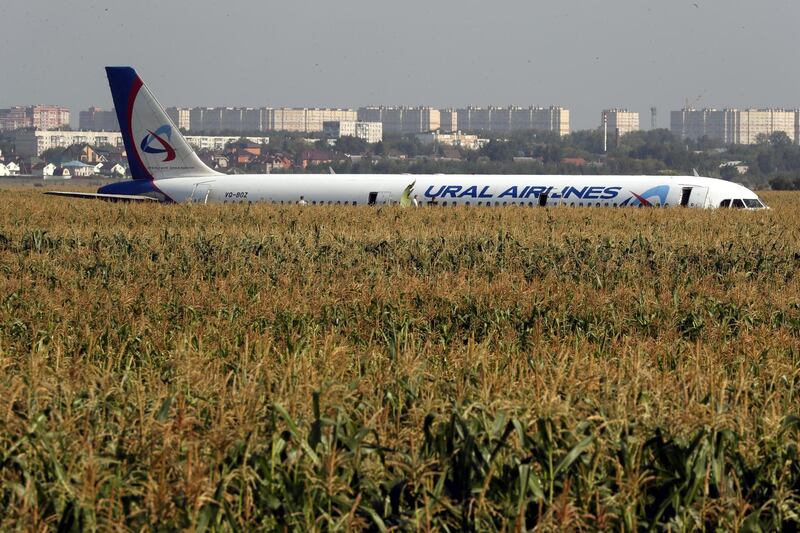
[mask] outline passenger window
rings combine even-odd
[[[724,199],[720,204],[720,208],[729,208],[730,206],[731,200],[729,199]]]
[[[743,201],[740,199],[734,199],[732,205],[733,208],[743,208],[745,207]]]

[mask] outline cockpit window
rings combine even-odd
[[[724,199],[720,204],[720,208],[729,208],[731,200],[729,199]]]
[[[743,208],[745,207],[743,201],[740,199],[734,199],[732,205],[733,208]]]
[[[744,199],[745,206],[748,208],[754,208],[752,209],[762,208],[763,204],[757,199]]]

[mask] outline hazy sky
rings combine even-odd
[[[351,107],[376,104],[452,106],[477,105],[563,105],[571,109],[573,130],[598,126],[603,107],[621,106],[642,112],[642,126],[649,127],[649,107],[658,106],[660,127],[669,127],[669,110],[680,108],[687,97],[705,107],[800,106],[800,55],[797,47],[800,4],[797,0],[487,0],[323,1],[141,0],[84,1],[0,0],[0,106],[40,103],[63,104],[76,112],[91,105],[112,107],[103,65],[133,65],[164,105],[332,106]]]

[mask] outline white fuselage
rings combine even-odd
[[[128,66],[108,66],[106,70],[133,180],[105,185],[95,193],[52,191],[62,196],[103,199],[111,201],[150,201],[208,203],[266,203],[316,205],[342,204],[353,205],[380,205],[398,203],[402,205],[442,205],[501,206],[505,205],[599,207],[648,206],[723,207],[764,208],[755,194],[744,187],[725,181],[700,177],[632,176],[496,175],[281,174],[277,175],[222,175],[210,168],[200,159],[133,68]]]
[[[365,205],[370,204],[413,203],[415,196],[418,204],[491,206],[514,205],[537,205],[596,206],[611,207],[649,205],[655,206],[718,207],[723,200],[758,200],[757,195],[745,187],[719,179],[690,176],[622,176],[614,175],[592,176],[559,175],[435,175],[336,174],[274,174],[270,175],[224,175],[157,179],[152,184],[174,202],[214,203],[263,202],[281,204],[306,203],[310,205],[331,204]]]

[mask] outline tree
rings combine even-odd
[[[773,160],[772,153],[768,151],[763,152],[759,153],[756,160],[760,173],[764,174],[768,174],[774,171],[774,165]]]
[[[769,144],[773,146],[788,146],[792,145],[792,141],[786,132],[782,131],[774,131],[769,137]]]
[[[769,182],[772,189],[777,190],[793,190],[797,189],[798,185],[798,181],[794,180],[784,177],[780,177],[774,179]]]
[[[571,133],[568,137],[564,138],[567,145],[593,154],[603,154],[603,131],[599,130],[585,130]]]
[[[511,161],[514,156],[514,150],[510,143],[496,140],[492,140],[483,147],[480,150],[481,155],[486,155],[491,161]]]
[[[57,164],[61,162],[61,160],[64,150],[63,148],[54,147],[46,150],[40,155],[40,158],[49,163],[53,163]]]
[[[561,161],[562,155],[562,150],[560,145],[548,145],[542,154],[543,160],[545,164],[552,163],[557,163]]]
[[[760,133],[755,136],[755,144],[760,145],[765,145],[769,144],[769,138],[766,134],[762,133]]]
[[[739,172],[734,165],[725,165],[720,168],[720,176],[724,179],[729,181],[739,176]]]
[[[352,136],[341,136],[336,142],[335,147],[337,151],[347,154],[364,154],[368,148],[368,143],[363,139]]]

